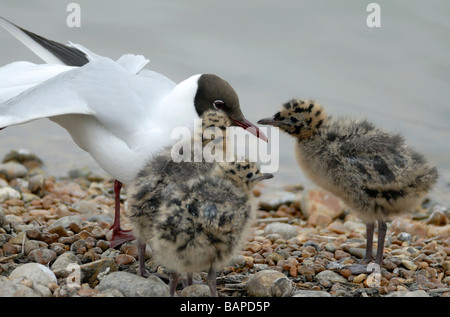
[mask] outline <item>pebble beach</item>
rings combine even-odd
[[[427,199],[415,210],[389,222],[382,268],[374,267],[372,273],[354,275],[344,266],[356,263],[365,255],[365,225],[337,198],[319,188],[305,188],[299,184],[277,188],[261,184],[252,191],[258,205],[257,220],[240,252],[233,257],[228,265],[217,271],[218,297],[450,297],[450,208]],[[153,260],[151,249],[146,250],[146,268],[152,275],[147,278],[138,276],[137,241],[132,241],[114,249],[110,247],[110,229],[114,215],[113,179],[98,175],[85,168],[68,171],[67,177],[59,178],[47,174],[39,157],[31,153],[13,151],[4,157],[0,167],[0,296],[27,297],[160,297],[169,295],[168,278],[169,272]],[[180,283],[175,294],[180,297],[210,296],[208,285],[201,283],[186,287]],[[126,228],[127,197],[122,193],[122,225]],[[194,274],[194,280],[204,281],[207,272]]]

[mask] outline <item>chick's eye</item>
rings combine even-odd
[[[225,102],[221,100],[216,100],[213,102],[213,106],[218,110],[220,110],[224,108],[225,106]]]

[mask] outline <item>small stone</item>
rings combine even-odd
[[[27,173],[27,168],[21,164],[14,162],[8,162],[6,163],[0,164],[0,177],[7,179],[5,180],[10,180],[16,178],[20,178],[24,177]]]
[[[79,200],[73,205],[73,209],[77,210],[80,214],[94,215],[99,213],[99,206],[96,204],[92,202],[84,200]]]
[[[410,292],[400,291],[395,291],[385,296],[387,297],[431,297],[425,291],[421,290],[417,290],[415,291]]]
[[[209,286],[204,284],[195,284],[185,287],[180,293],[180,297],[211,297],[211,292]]]
[[[106,251],[110,246],[110,242],[105,240],[99,240],[98,242],[97,240],[96,246],[100,248],[102,251]]]
[[[92,287],[96,286],[100,280],[99,276],[102,276],[111,272],[114,272],[118,270],[117,264],[115,263],[114,259],[106,257],[96,261],[84,264],[80,266],[81,274],[81,283],[88,283]]]
[[[273,270],[264,270],[256,273],[249,278],[246,284],[246,290],[249,296],[262,297],[282,297],[289,296],[292,291],[292,285],[289,279],[283,273]]]
[[[340,273],[344,278],[348,279],[348,278],[352,273],[353,272],[349,269],[345,268],[341,270]]]
[[[63,226],[59,225],[60,226],[53,226],[53,227],[49,229],[49,233],[56,234],[60,237],[67,237],[68,235],[67,231],[66,230]]]
[[[91,233],[94,238],[98,239],[102,239],[106,237],[106,234],[104,230],[97,226],[96,226],[92,229]]]
[[[0,281],[0,297],[40,297],[42,296],[40,292],[14,280],[10,280],[7,279]]]
[[[42,236],[40,231],[37,229],[30,229],[26,231],[27,237],[32,240],[41,240]]]
[[[77,256],[72,252],[65,252],[57,258],[53,264],[52,263],[51,269],[55,275],[59,278],[64,278],[68,276],[72,271],[70,268],[71,263],[72,264],[81,265],[81,262]]]
[[[398,234],[397,239],[403,242],[410,242],[412,237],[410,236],[412,235],[406,232],[402,232]]]
[[[146,278],[122,271],[120,272],[115,272],[107,275],[102,279],[97,288],[101,291],[112,289],[116,289],[127,297],[165,297],[169,296],[169,287],[161,280],[157,277],[152,275]]]
[[[119,254],[116,258],[115,260],[117,264],[122,265],[127,265],[131,264],[137,260],[133,257],[127,254]]]
[[[37,174],[30,177],[29,182],[28,188],[32,193],[41,194],[42,194],[45,188],[45,179],[43,175]]]
[[[328,226],[333,220],[329,215],[318,212],[311,214],[308,219],[308,225],[312,225],[311,226],[324,228]]]
[[[244,249],[250,251],[251,253],[255,253],[261,250],[262,249],[262,245],[260,243],[254,242],[250,242],[244,246]]]
[[[43,249],[39,248],[41,249],[35,249],[31,251],[28,255],[28,257],[31,261],[42,264],[43,265],[47,265],[56,258],[56,252],[52,250],[48,249]]]
[[[9,240],[9,243],[14,244],[22,245],[24,242],[28,241],[28,239],[25,231],[23,231],[18,234],[18,235],[14,237]]]
[[[120,249],[123,253],[132,257],[136,259],[138,258],[138,246],[134,244],[126,243],[124,243],[121,247]]]
[[[332,284],[337,283],[345,283],[348,281],[344,277],[334,272],[329,270],[326,270],[321,272],[316,275],[317,280],[321,283],[322,282],[328,282]]]
[[[82,222],[79,216],[66,216],[59,219],[49,226],[49,230],[55,227],[61,226],[65,228],[69,228],[76,233],[70,226],[73,223],[79,227],[80,229],[82,226]]]
[[[353,283],[360,283],[364,281],[367,277],[367,275],[365,274],[361,274],[357,275],[355,278],[354,276]]]
[[[5,222],[5,213],[3,207],[0,206],[0,228],[4,226]]]
[[[58,241],[59,240],[59,236],[57,234],[51,233],[43,233],[41,237],[41,240],[48,244],[50,244]]]
[[[52,271],[47,267],[41,264],[37,263],[28,263],[20,266],[13,270],[9,276],[10,279],[18,278],[20,277],[24,277],[31,280],[35,283],[40,284],[46,286],[51,283],[57,283],[56,277]]]
[[[426,221],[427,224],[430,224],[438,226],[445,226],[447,223],[447,219],[445,213],[439,210],[434,210]]]
[[[277,222],[275,222],[267,225],[264,230],[264,235],[273,234],[273,233],[281,235],[284,239],[289,239],[298,235],[298,231],[297,226],[294,226],[289,224]]]
[[[416,271],[418,267],[414,264],[415,263],[411,261],[406,259],[402,259],[404,260],[401,260],[401,264],[406,268],[409,270]]]
[[[339,198],[328,192],[322,189],[316,188],[312,188],[304,190],[300,203],[302,213],[308,218],[312,215],[316,213],[320,213],[328,216],[332,219],[338,218],[344,214],[345,208],[343,202]]]
[[[446,261],[442,263],[442,267],[444,271],[450,271],[450,261]]]
[[[298,273],[305,276],[313,276],[315,275],[315,271],[313,267],[308,265],[302,265],[298,267]]]
[[[3,187],[5,188],[0,188],[0,202],[3,202],[8,199],[20,199],[21,197],[21,196],[20,192],[10,187]]]
[[[343,258],[350,257],[350,254],[342,250],[337,249],[335,252],[335,256],[334,257],[338,260],[339,260]]]
[[[44,249],[48,247],[48,246],[45,242],[41,241],[33,240],[29,240],[25,243],[24,248],[24,252],[27,257],[29,253],[34,250],[37,249],[43,248]]]
[[[70,251],[74,252],[76,254],[83,254],[87,251],[87,247],[86,242],[85,240],[79,240],[75,242],[70,246]]]
[[[331,294],[327,292],[323,291],[304,290],[298,290],[293,293],[292,297],[331,297]]]
[[[364,248],[354,248],[350,247],[352,248],[348,248],[348,253],[356,257],[361,259],[365,257],[366,249]]]
[[[267,193],[263,195],[259,198],[259,205],[261,209],[268,210],[275,210],[279,207],[284,204],[289,204],[293,202],[295,200],[296,196],[294,193],[282,191],[272,191],[274,192]]]

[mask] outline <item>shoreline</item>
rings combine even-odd
[[[295,185],[275,187],[262,184],[252,191],[259,206],[256,223],[252,227],[251,234],[238,253],[231,260],[230,264],[219,270],[217,280],[219,296],[248,297],[259,296],[336,297],[421,296],[450,297],[450,209],[433,201],[428,201],[412,213],[396,218],[389,222],[383,267],[371,274],[352,275],[343,267],[362,258],[365,245],[365,225],[336,198],[317,194],[317,189]],[[146,251],[146,268],[152,273],[157,273],[161,278],[154,277],[146,279],[137,276],[137,245],[135,240],[115,249],[109,247],[110,229],[114,217],[113,180],[84,168],[70,171],[67,177],[55,178],[41,169],[42,161],[33,154],[11,156],[11,163],[0,164],[0,296],[96,297],[105,296],[166,296],[166,280],[168,272],[152,260],[151,249]],[[185,288],[180,284],[176,291],[178,296],[197,296],[208,295],[207,287],[196,285]],[[36,272],[36,262],[50,269],[37,277],[20,271],[30,264]],[[124,227],[127,205],[125,195],[121,195]],[[194,274],[194,279],[201,280],[206,277],[206,273]],[[68,270],[69,264],[73,264],[76,270]],[[272,287],[275,280],[282,282]],[[71,282],[71,277],[75,278],[75,284]]]

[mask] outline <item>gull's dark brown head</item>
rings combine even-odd
[[[202,74],[198,80],[198,86],[194,101],[195,108],[199,116],[201,117],[205,111],[211,110],[224,112],[229,118],[233,126],[241,127],[259,138],[267,142],[267,137],[259,129],[259,128],[245,118],[242,112],[238,96],[236,92],[228,82],[215,75],[209,74]]]

